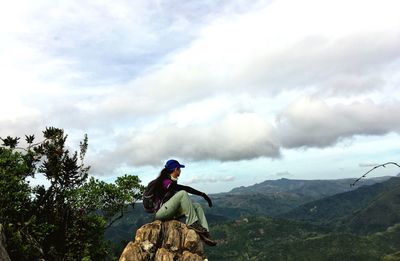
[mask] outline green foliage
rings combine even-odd
[[[400,214],[399,192],[400,178],[392,178],[381,183],[340,194],[306,204],[283,216],[292,218],[292,220],[265,218],[249,218],[249,223],[243,220],[218,224],[211,227],[212,234],[220,243],[219,248],[211,248],[207,250],[211,259],[220,260],[383,260],[398,260],[400,247]]]
[[[228,219],[234,219],[251,215],[255,216],[260,215],[276,216],[286,212],[304,203],[310,198],[306,197],[300,197],[293,194],[285,193],[266,194],[258,193],[249,194],[251,193],[242,194],[237,193],[233,194],[229,193],[212,195],[212,199],[214,203],[213,208],[204,208],[207,214],[213,217],[224,217]],[[209,221],[213,222],[213,219]]]
[[[17,260],[25,260],[24,257],[27,253],[32,253],[37,254],[34,248],[35,243],[32,238],[28,238],[24,235],[28,233],[34,228],[33,221],[34,219],[31,215],[32,206],[31,205],[31,189],[29,185],[26,181],[26,177],[33,175],[33,169],[29,163],[30,159],[29,153],[25,155],[12,149],[18,144],[5,141],[4,144],[8,144],[11,148],[0,147],[0,221],[5,227],[5,231],[9,236],[12,235],[13,240],[9,240],[12,247],[10,255],[17,254],[20,258]],[[16,139],[11,139],[15,141]]]
[[[92,214],[102,215],[108,222],[107,228],[117,219],[123,215],[127,208],[127,204],[133,204],[140,198],[144,188],[144,186],[140,185],[140,181],[137,176],[125,175],[117,178],[115,184],[110,184],[91,177],[88,182],[75,191],[76,195],[73,197],[75,208],[85,211]],[[120,216],[116,218],[116,214]]]
[[[400,250],[400,246],[398,238],[400,237],[400,231],[399,227],[395,227],[390,230],[369,236],[361,236],[348,233],[339,233],[330,231],[325,228],[301,222],[280,219],[276,219],[261,217],[252,218],[219,224],[211,227],[212,234],[219,242],[218,248],[206,248],[210,260],[328,260],[380,260],[386,256],[388,260],[394,256],[393,253]]]
[[[21,154],[10,151],[12,150],[5,149],[0,147],[0,190],[1,194],[0,201],[0,216],[3,220],[10,214],[14,214],[22,210],[29,198],[30,189],[28,185],[24,182],[25,174],[28,170],[27,166],[23,162]],[[12,206],[7,204],[10,200],[14,200],[16,202]]]
[[[382,260],[383,261],[399,261],[400,259],[400,251],[397,252],[392,254],[390,254],[385,256]]]
[[[75,251],[67,251],[64,257],[67,260],[79,260],[83,259],[90,260],[101,260],[105,258],[108,253],[107,243],[103,241],[103,237],[105,225],[105,220],[99,216],[82,215],[80,218],[76,218],[72,224],[73,229],[67,233],[66,244],[66,249],[72,249]]]
[[[15,149],[18,144],[20,138],[18,137],[12,138],[14,137],[8,136],[4,139],[2,139],[0,138],[3,142],[3,144],[1,145],[12,148],[13,149],[14,147]]]
[[[105,234],[105,238],[113,243],[113,255],[119,258],[119,257],[127,243],[133,239],[135,235],[135,231],[139,228],[145,224],[153,221],[154,216],[147,213],[144,210],[142,203],[138,203],[133,206],[128,206],[124,216],[116,220],[111,226],[107,228]]]
[[[386,181],[369,186],[364,186],[352,191],[339,194],[316,201],[305,204],[281,216],[284,217],[311,222],[319,224],[326,224],[337,228],[337,229],[366,234],[383,230],[392,225],[400,222],[400,203],[398,199],[400,195],[400,178],[394,177]]]
[[[242,187],[236,188],[227,193],[221,193],[212,195],[212,199],[214,203],[214,208],[205,208],[206,212],[213,219],[210,219],[211,223],[225,219],[234,219],[250,215],[255,216],[264,215],[277,217],[309,202],[316,202],[316,200],[337,194],[347,192],[356,188],[348,186],[354,179],[322,180],[292,180],[283,178],[276,180],[269,180],[247,187]],[[374,184],[390,178],[388,177],[376,178],[363,180],[363,184]],[[329,212],[330,205],[322,205],[326,206],[321,213],[335,215],[335,213]],[[359,193],[359,202],[369,202],[363,198],[363,194]],[[307,213],[313,206],[303,209]],[[296,212],[292,217],[296,218],[299,216]],[[348,203],[353,207],[353,202]]]
[[[123,215],[128,203],[131,204],[140,198],[143,188],[138,177],[126,175],[117,179],[114,185],[88,177],[89,167],[84,165],[84,159],[88,146],[87,134],[79,145],[79,152],[71,152],[65,145],[67,137],[62,129],[50,127],[43,131],[44,140],[34,144],[35,137],[31,134],[24,137],[28,145],[26,149],[18,147],[19,138],[8,137],[2,140],[4,144],[0,148],[0,200],[0,223],[4,223],[8,241],[8,252],[13,260],[34,260],[40,258],[47,260],[103,260],[108,254],[110,248],[104,240],[104,233],[107,227]],[[37,186],[33,188],[29,186],[28,177],[33,177],[38,173],[42,174],[49,182],[49,186]]]
[[[384,230],[393,224],[400,223],[400,178],[393,178],[389,181],[392,186],[387,186],[386,190],[373,199],[366,207],[355,212],[349,217],[345,219],[342,222],[347,224],[350,230],[359,233],[367,234],[373,232],[381,231]]]
[[[217,211],[210,211],[205,207],[207,218],[211,224],[211,235],[220,242],[216,248],[207,248],[206,252],[210,260],[338,260],[398,260],[400,248],[400,221],[398,217],[400,212],[399,191],[400,178],[392,178],[379,183],[329,197],[303,205],[289,214],[292,220],[267,217],[252,217],[264,213],[279,213],[283,208],[277,204],[286,204],[286,208],[295,207],[290,201],[285,203],[284,200],[290,198],[281,194],[274,197],[266,194],[234,193],[234,195],[224,194],[212,195]],[[136,229],[150,221],[149,215],[135,209],[129,209],[128,213],[121,219],[115,222],[106,232],[106,237],[114,242],[128,241],[133,239]],[[315,213],[311,210],[316,206],[319,211]],[[121,253],[122,249],[118,248],[117,253]],[[355,224],[362,224],[358,228]],[[237,220],[226,221],[233,218]]]

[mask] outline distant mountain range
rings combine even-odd
[[[320,224],[332,224],[341,228],[345,227],[352,231],[361,232],[374,232],[383,230],[389,226],[400,222],[400,177],[393,177],[388,180],[368,186],[363,186],[355,190],[338,194],[315,201],[304,204],[282,215],[283,218],[288,218],[315,223]]]
[[[393,177],[383,182],[361,187],[354,190],[334,195],[302,205],[278,218],[262,217],[252,217],[216,224],[211,229],[212,233],[220,243],[219,249],[211,248],[207,249],[211,260],[400,260],[400,177]]]
[[[383,260],[399,260],[400,254],[400,177],[382,177],[384,178],[365,179],[359,182],[357,187],[349,187],[355,179],[329,180],[291,180],[287,179],[269,180],[252,186],[236,188],[229,192],[210,195],[215,205],[210,209],[199,197],[193,197],[203,204],[211,227],[212,235],[221,242],[216,249],[205,249],[211,260]],[[144,212],[141,204],[137,204],[124,217],[116,222],[106,233],[106,237],[116,244],[116,256],[128,240],[132,240],[137,228],[151,221],[154,216]]]
[[[317,180],[293,180],[284,178],[276,180],[268,180],[261,183],[246,187],[233,188],[230,192],[214,194],[211,197],[214,203],[214,207],[210,209],[206,207],[206,212],[211,218],[211,222],[219,222],[225,219],[233,219],[251,215],[254,216],[259,215],[278,216],[291,210],[303,204],[337,194],[354,190],[361,186],[366,186],[378,183],[389,179],[390,176],[375,178],[361,180],[357,186],[350,186],[355,179]]]
[[[232,189],[229,193],[232,194],[250,194],[259,193],[263,194],[282,193],[290,193],[315,198],[320,198],[352,190],[357,188],[357,186],[349,186],[357,179],[353,178],[342,179],[322,180],[301,180],[281,178],[277,180],[267,180],[261,183],[246,187],[240,187]],[[360,186],[367,186],[390,179],[390,176],[385,176],[383,177],[379,177],[360,180],[358,184]]]

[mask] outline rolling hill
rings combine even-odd
[[[261,183],[246,187],[240,187],[232,189],[228,194],[250,194],[259,193],[263,194],[284,193],[289,193],[299,195],[301,195],[312,198],[317,199],[349,191],[357,188],[349,185],[354,182],[355,178],[325,180],[299,180],[282,178],[277,180],[267,180]],[[382,182],[391,178],[388,176],[374,178],[364,179],[359,182],[359,183],[366,186]]]
[[[219,243],[218,247],[206,249],[210,260],[259,260],[266,261],[271,260],[275,261],[284,260],[364,260],[396,260],[388,258],[395,258],[400,250],[400,225],[393,226],[382,232],[366,236],[343,232],[333,232],[321,227],[302,222],[263,217],[255,217],[237,221],[233,221],[215,225],[211,229],[212,233]]]
[[[214,205],[213,209],[205,208],[207,214],[212,217],[211,222],[223,220],[232,219],[248,216],[264,215],[271,216],[278,216],[306,203],[344,192],[349,192],[357,188],[349,186],[355,179],[319,180],[294,180],[281,178],[277,180],[269,180],[247,187],[243,187],[235,188],[229,192],[225,193],[220,193],[211,195]],[[391,177],[382,177],[362,180],[362,185],[372,185],[389,179]]]
[[[335,195],[311,202],[302,205],[280,216],[283,218],[287,218],[310,222],[320,224],[330,224],[341,228],[346,228],[351,231],[364,233],[380,231],[396,223],[400,222],[400,177],[394,177],[381,183],[377,183],[370,186],[363,186],[355,190]]]
[[[214,205],[213,209],[203,205],[211,225],[211,233],[220,243],[217,248],[211,248],[206,250],[211,260],[383,260],[393,260],[400,255],[400,224],[400,181],[400,177],[394,177],[378,183],[378,179],[363,181],[364,185],[370,181],[371,186],[362,186],[353,190],[349,190],[349,184],[354,180],[340,180],[324,182],[283,180],[265,182],[256,184],[257,188],[251,187],[235,189],[228,193],[222,193],[211,195]],[[144,212],[140,202],[108,230],[105,237],[115,243],[115,257],[120,252],[127,241],[132,240],[137,228],[151,221],[153,216]],[[326,193],[319,189],[312,189],[324,187],[330,193],[341,190],[346,184],[348,191],[310,201],[314,197],[320,197]]]

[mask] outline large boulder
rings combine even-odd
[[[0,260],[3,261],[11,261],[11,260],[6,250],[4,245],[5,243],[5,237],[2,224],[0,224]]]
[[[194,230],[190,229],[184,224],[176,220],[166,221],[167,222],[156,221],[146,224],[137,230],[135,238],[135,241],[128,243],[119,259],[121,261],[172,261],[176,260],[181,261],[202,261],[207,260],[204,254],[203,244],[200,238]]]

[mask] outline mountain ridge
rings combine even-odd
[[[276,216],[286,213],[295,208],[304,204],[330,196],[341,193],[351,191],[359,187],[349,185],[356,180],[350,178],[346,179],[324,180],[294,180],[282,178],[277,180],[267,180],[263,182],[246,187],[240,187],[232,189],[233,192],[218,193],[210,195],[214,203],[214,207],[211,209],[205,208],[207,214],[213,217],[219,217],[218,220],[222,220],[223,215],[228,219],[235,219],[251,215],[255,216],[259,215]],[[387,176],[383,177],[362,180],[359,184],[366,186],[378,183],[391,178]]]
[[[396,252],[400,250],[400,225],[396,226],[391,220],[376,228],[365,226],[367,230],[372,228],[372,233],[379,231],[376,235],[366,235],[346,224],[357,216],[348,214],[358,214],[369,222],[368,218],[369,212],[363,212],[366,208],[379,209],[381,201],[376,197],[387,190],[386,181],[367,186],[364,178],[355,189],[345,192],[350,193],[357,191],[359,198],[366,198],[364,204],[349,209],[342,216],[349,219],[326,219],[319,223],[307,220],[297,220],[290,217],[284,217],[282,211],[288,209],[286,213],[308,204],[312,205],[319,201],[311,201],[302,205],[296,206],[305,196],[288,192],[243,194],[237,193],[230,194],[224,193],[210,194],[214,204],[213,208],[208,208],[200,197],[193,197],[203,205],[211,227],[211,234],[220,241],[221,245],[216,252],[211,249],[206,251],[216,260],[247,260],[251,258],[255,260],[271,260],[266,257],[276,257],[272,260],[287,260],[284,255],[295,258],[292,260],[320,260],[324,255],[324,250],[332,258],[341,258],[343,254],[353,257],[357,260],[377,260],[385,255],[396,256]],[[125,216],[119,220],[107,231],[106,236],[116,244],[122,241],[126,244],[136,229],[146,223],[151,222],[153,215],[145,214],[140,203]],[[397,193],[394,193],[393,197],[389,194],[382,194],[381,199],[383,203],[396,197]],[[383,245],[386,240],[393,240],[393,247],[388,247]],[[399,211],[400,205],[393,203],[393,211]],[[120,253],[121,247],[116,246],[114,249],[115,253]],[[359,199],[353,194],[348,194],[348,198]],[[352,244],[360,249],[355,250],[347,245]],[[331,249],[331,245],[338,245],[338,250]],[[379,188],[373,193],[367,190],[372,186],[372,190]],[[328,208],[324,210],[329,214],[333,210]],[[329,197],[339,196],[344,193],[340,193]],[[335,230],[334,225],[342,229]],[[242,240],[248,240],[244,246]],[[236,249],[245,249],[239,253]],[[289,181],[283,179],[282,184]],[[400,177],[395,177],[396,183]],[[338,204],[336,200],[331,204]],[[293,203],[286,200],[292,199]],[[385,227],[388,232],[383,232]],[[355,218],[354,223],[359,222]],[[333,225],[327,225],[331,221]],[[395,228],[387,227],[387,224]],[[236,237],[234,233],[239,233]]]
[[[362,186],[355,190],[334,195],[304,204],[286,213],[279,216],[282,218],[286,218],[321,224],[333,224],[339,227],[345,227],[354,232],[375,232],[383,229],[400,221],[400,214],[398,214],[400,209],[400,177],[393,177],[388,180],[368,186]]]
[[[350,186],[357,178],[330,179],[313,179],[309,180],[303,179],[296,179],[280,178],[282,179],[270,180],[266,180],[260,183],[257,183],[253,185],[234,188],[228,192],[224,193],[254,193],[255,191],[260,192],[266,193],[285,192],[301,192],[302,189],[307,188],[313,189],[317,188],[319,190],[317,186],[321,186],[329,184],[331,185],[335,185],[337,189],[344,191],[342,192],[352,189],[356,189]],[[359,181],[360,184],[365,185],[371,185],[380,182],[384,181],[391,178],[391,176],[385,176],[381,177],[367,178]]]

